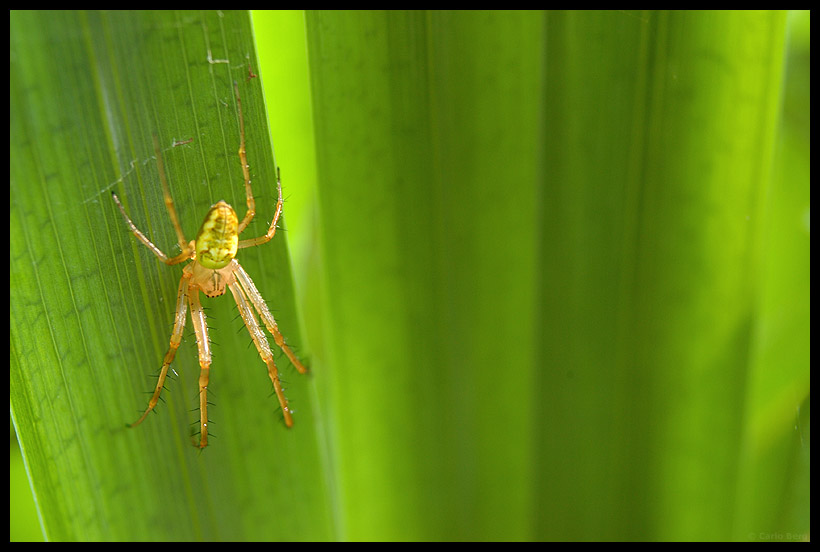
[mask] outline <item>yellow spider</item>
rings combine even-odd
[[[288,346],[265,302],[250,277],[234,258],[238,249],[264,244],[273,238],[283,205],[280,179],[277,172],[277,184],[278,198],[273,219],[266,235],[239,241],[239,234],[248,226],[255,214],[255,202],[252,194],[249,167],[246,156],[244,123],[238,85],[234,82],[240,125],[240,142],[239,155],[244,176],[247,204],[247,211],[241,223],[231,205],[221,200],[210,208],[194,240],[189,242],[185,238],[176,213],[165,175],[158,139],[154,135],[154,146],[166,207],[178,237],[181,253],[170,258],[156,246],[133,224],[116,195],[112,192],[113,199],[120,210],[132,233],[165,264],[174,265],[190,260],[183,270],[178,290],[174,326],[155,390],[144,413],[131,427],[139,425],[157,404],[170,365],[180,344],[189,305],[197,343],[201,370],[199,380],[200,437],[199,448],[206,448],[208,439],[207,394],[211,357],[208,329],[199,296],[200,291],[210,298],[224,295],[227,286],[233,296],[243,320],[262,359],[265,363],[288,427],[293,425],[292,415],[282,388],[278,372],[269,343],[256,318],[253,309],[258,313],[278,347],[282,349],[299,372],[303,374],[307,371]]]

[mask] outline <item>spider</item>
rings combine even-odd
[[[156,387],[146,409],[139,419],[128,427],[134,427],[142,423],[158,402],[168,371],[181,341],[187,311],[189,306],[197,343],[200,367],[199,388],[200,434],[199,449],[205,448],[208,443],[207,391],[211,361],[211,353],[206,319],[199,296],[201,291],[208,297],[222,296],[227,288],[231,293],[260,356],[267,366],[269,375],[283,413],[286,426],[292,428],[293,420],[281,383],[270,345],[254,314],[254,308],[277,344],[300,373],[305,374],[307,370],[288,346],[264,300],[249,276],[235,258],[238,249],[265,244],[273,238],[283,206],[280,177],[277,168],[277,186],[278,198],[273,219],[266,234],[254,238],[239,240],[239,236],[255,216],[255,203],[251,188],[250,171],[246,156],[244,122],[238,85],[233,82],[238,107],[240,128],[240,146],[238,151],[245,182],[247,211],[240,223],[234,209],[222,199],[210,208],[194,240],[187,241],[180,225],[166,179],[158,139],[155,134],[153,140],[166,208],[177,235],[181,253],[171,258],[156,246],[133,224],[116,194],[112,192],[112,197],[123,216],[131,232],[165,264],[174,265],[191,260],[183,269],[177,295],[174,325]]]

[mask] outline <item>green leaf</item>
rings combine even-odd
[[[247,78],[257,64],[248,12],[14,12],[11,21],[11,210],[11,355],[11,410],[48,540],[250,540],[325,539],[331,536],[324,472],[320,461],[310,377],[299,376],[283,355],[279,361],[295,414],[295,428],[284,428],[268,376],[229,298],[205,299],[214,354],[209,390],[212,445],[201,453],[190,445],[191,422],[197,419],[197,352],[190,324],[173,366],[178,374],[165,391],[157,414],[135,429],[126,428],[144,409],[168,344],[181,266],[167,267],[131,235],[110,197],[116,191],[137,226],[169,255],[178,252],[177,240],[165,209],[152,144],[152,133],[159,136],[171,189],[186,236],[192,240],[209,205],[222,198],[244,211],[244,185],[238,156],[239,130],[232,81],[239,82],[247,128],[247,151],[257,203],[257,217],[242,237],[265,234],[275,203],[275,166],[259,79]],[[242,251],[239,258],[273,311],[283,332],[303,356],[283,229],[269,245]]]
[[[788,436],[808,390],[808,362],[797,360],[787,372],[775,364],[756,366],[751,357],[758,330],[761,239],[768,211],[764,203],[772,165],[782,69],[785,14],[774,12],[316,12],[307,16],[316,135],[331,400],[343,534],[350,539],[741,539],[776,527],[740,524],[739,469],[747,460],[746,383],[761,371],[789,381],[777,433]],[[766,475],[773,480],[789,472],[790,464],[781,458]],[[796,300],[807,301],[807,288],[797,288]],[[789,342],[807,351],[807,339]]]
[[[331,401],[336,415],[339,485],[346,535],[350,539],[524,538],[528,529],[531,408],[534,302],[536,147],[539,132],[538,109],[540,19],[525,15],[370,12],[309,14],[307,20],[317,145],[331,359]]]
[[[47,536],[52,539],[782,540],[808,537],[810,503],[809,254],[809,38],[784,87],[786,24],[785,12],[451,12],[270,12],[255,20],[254,34],[262,48],[257,61],[246,12],[18,13],[11,15],[11,407]],[[277,422],[267,376],[228,298],[208,301],[216,353],[212,373],[214,444],[201,454],[188,444],[198,369],[192,336],[181,347],[174,365],[180,375],[157,414],[135,429],[123,428],[140,414],[168,343],[180,269],[163,265],[127,231],[109,196],[117,190],[138,226],[165,251],[176,251],[154,164],[151,133],[159,132],[174,197],[189,238],[212,201],[244,202],[232,81],[238,79],[248,122],[248,152],[260,213],[249,233],[263,233],[273,204],[274,161],[264,120],[269,113],[283,180],[297,294],[295,300],[284,236],[239,255],[288,336],[311,361],[311,377],[301,377],[283,361],[297,424],[290,432]]]

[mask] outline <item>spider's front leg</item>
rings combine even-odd
[[[190,275],[184,274],[181,279],[179,284],[175,314],[175,320],[168,351],[166,353],[155,390],[150,400],[147,408],[140,418],[134,423],[129,425],[129,427],[134,427],[140,424],[155,407],[162,391],[169,367],[173,360],[181,341],[185,322],[188,305],[186,301],[186,297],[188,293]]]
[[[170,258],[154,244],[134,225],[116,194],[112,190],[112,197],[123,216],[131,232],[163,262],[168,265],[175,265],[190,259],[193,251],[191,244],[186,240],[178,219],[166,178],[158,138],[155,134],[153,140],[158,169],[162,185],[165,205],[173,226],[178,237],[178,242],[182,253]]]

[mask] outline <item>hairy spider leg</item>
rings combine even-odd
[[[184,275],[180,281],[177,298],[174,327],[171,335],[169,348],[166,353],[155,390],[150,400],[147,408],[140,418],[134,423],[129,425],[129,427],[134,427],[140,424],[155,407],[162,391],[169,367],[173,360],[181,341],[186,319],[187,308],[186,297],[188,293],[188,278]]]
[[[286,427],[293,427],[293,419],[281,383],[273,355],[266,337],[259,325],[241,286],[232,280],[228,286],[237,304],[238,308],[260,356],[268,368],[268,372],[283,413]]]
[[[206,318],[199,297],[200,290],[193,285],[188,295],[191,312],[192,323],[194,327],[198,349],[200,368],[199,386],[200,420],[200,439],[199,448],[206,448],[208,439],[207,391],[211,361],[211,355]]]
[[[287,356],[299,373],[306,374],[307,370],[285,342],[284,337],[279,330],[274,318],[261,295],[250,277],[237,261],[234,258],[233,262],[235,265],[234,274],[261,318],[268,330],[272,335],[276,344]]]

